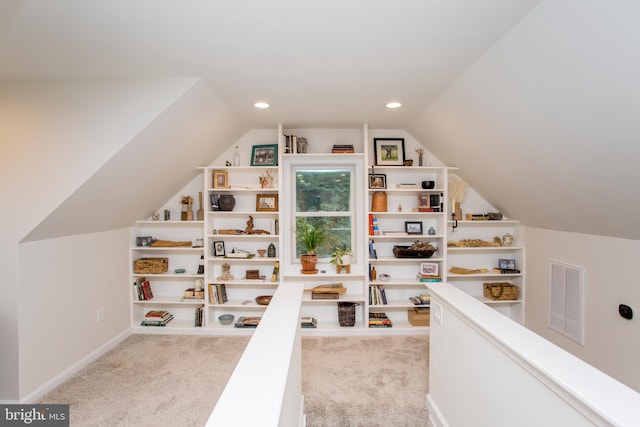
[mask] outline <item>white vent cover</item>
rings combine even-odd
[[[584,268],[580,267],[571,266],[555,261],[551,261],[550,266],[549,327],[565,336],[580,345],[584,345]]]

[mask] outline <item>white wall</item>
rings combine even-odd
[[[637,365],[640,358],[640,289],[636,268],[640,251],[640,241],[532,228],[526,228],[526,280],[525,325],[533,331],[629,386],[640,392],[640,370]],[[549,304],[549,260],[560,261],[585,268],[585,345],[581,346],[548,328]],[[627,320],[618,315],[618,306],[621,302],[630,306],[635,310],[633,320]]]
[[[23,283],[19,267],[18,242],[117,152],[193,83],[193,78],[163,81],[52,82],[0,83],[0,194],[3,199],[0,227],[0,332],[4,342],[0,347],[0,401],[15,401],[25,393],[20,390],[18,353],[21,345],[31,348],[31,344],[39,340],[39,334],[31,335],[19,333],[18,316],[23,309],[28,315],[32,305],[19,294],[26,289],[47,286],[47,282]],[[57,283],[67,279],[67,273],[59,278],[49,278],[49,282]]]
[[[22,399],[30,400],[32,393],[41,388],[51,388],[58,376],[114,338],[125,333],[130,329],[129,243],[129,229],[74,236],[20,244],[20,288],[21,307],[19,318],[21,342],[19,359],[20,393]],[[98,308],[104,308],[104,321],[98,322]]]

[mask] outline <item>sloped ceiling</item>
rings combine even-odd
[[[288,127],[353,127],[368,123],[370,128],[407,129],[443,162],[461,167],[461,175],[497,208],[531,226],[634,238],[640,234],[626,227],[640,202],[633,200],[637,152],[638,72],[638,32],[631,19],[640,12],[634,1],[615,2],[615,7],[600,0],[535,1],[531,0],[459,0],[395,1],[371,0],[307,2],[280,0],[267,2],[243,1],[112,0],[107,2],[25,0],[4,2],[0,27],[0,80],[64,80],[198,77],[212,90],[242,129],[273,127],[279,122]],[[154,148],[176,153],[181,149],[174,139],[155,135]],[[194,145],[193,168],[207,153],[204,144]],[[272,109],[257,112],[251,105],[260,99],[272,103]],[[400,100],[404,107],[391,111],[382,107],[389,100]],[[105,165],[104,180],[112,179],[108,172],[115,164]]]

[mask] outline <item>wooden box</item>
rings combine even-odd
[[[430,326],[430,309],[425,308],[418,310],[408,310],[408,320],[412,326]]]
[[[161,274],[168,271],[168,258],[142,258],[134,260],[134,274]]]

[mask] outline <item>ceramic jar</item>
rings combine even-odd
[[[235,206],[236,201],[233,195],[220,195],[218,201],[218,206],[220,211],[232,211]]]

